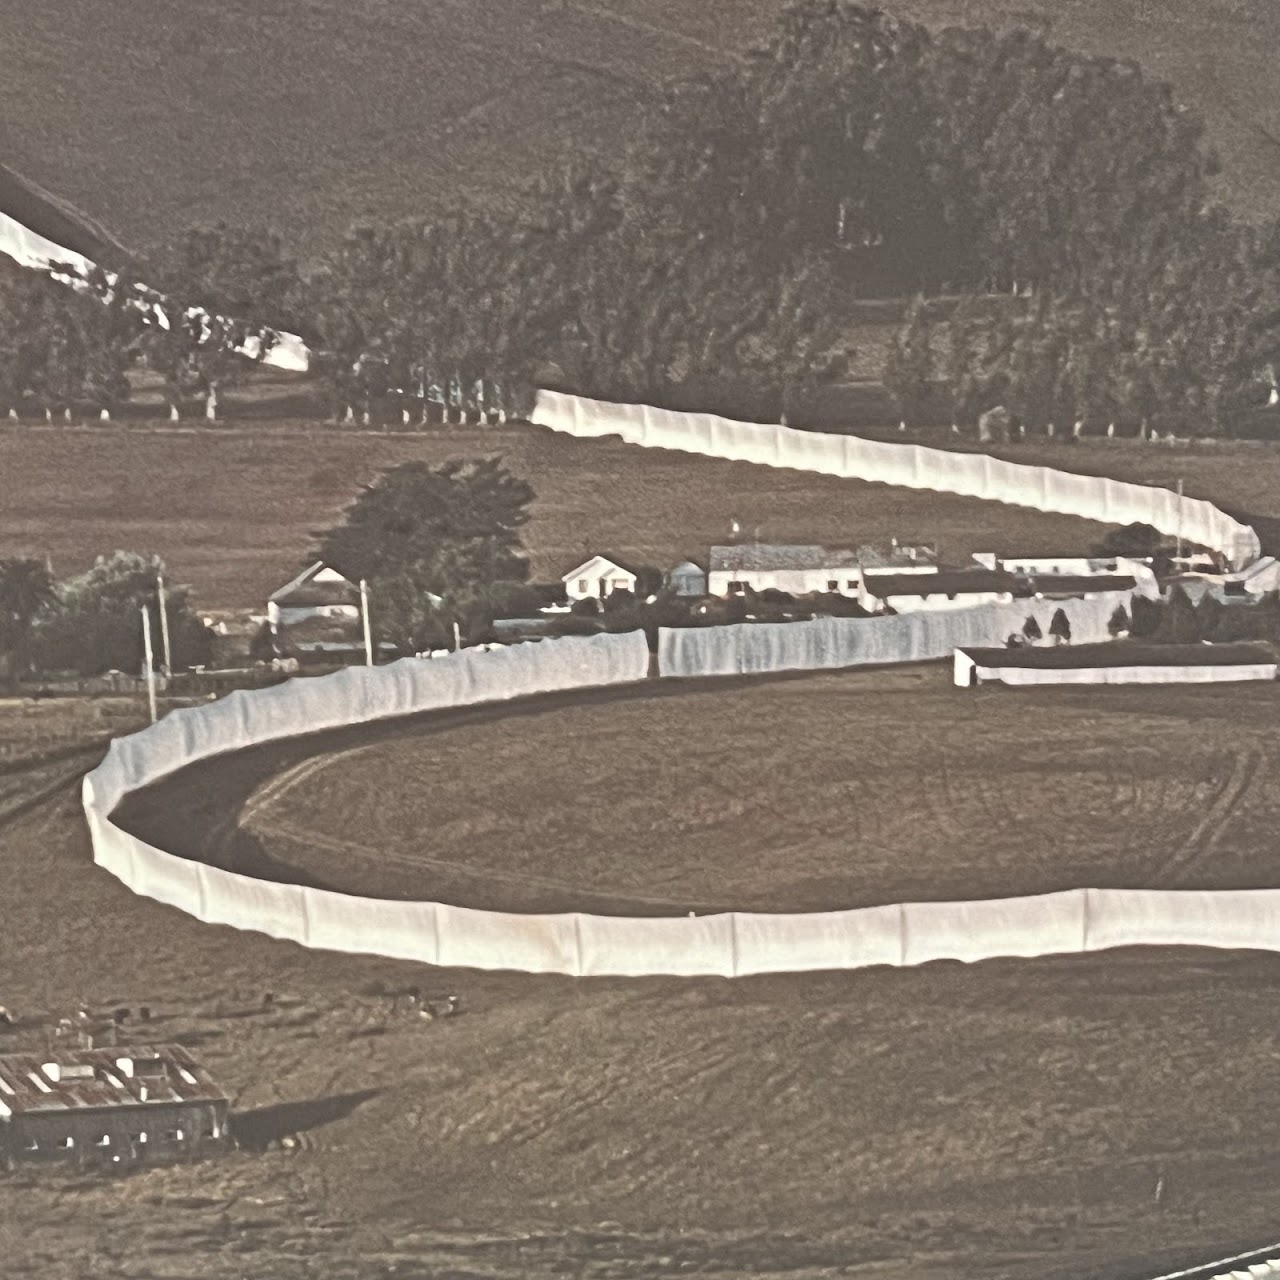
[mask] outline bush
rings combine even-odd
[[[1164,613],[1164,605],[1162,601],[1149,599],[1141,596],[1134,596],[1131,606],[1132,610],[1130,630],[1130,635],[1134,638],[1149,638],[1154,636],[1161,625]]]
[[[1200,637],[1196,609],[1184,589],[1178,584],[1170,592],[1158,627],[1153,638],[1159,643],[1184,644],[1195,643]]]
[[[1060,607],[1053,616],[1050,623],[1049,632],[1050,636],[1060,643],[1069,643],[1071,639],[1071,628],[1069,620],[1064,610]]]
[[[1035,643],[1043,638],[1043,634],[1040,626],[1034,615],[1029,615],[1025,621],[1022,628],[1022,636],[1029,643]]]
[[[1131,622],[1130,617],[1123,605],[1117,605],[1108,623],[1108,631],[1113,639],[1117,638],[1131,631]]]

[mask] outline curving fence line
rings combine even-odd
[[[1169,490],[1000,460],[981,453],[965,453],[730,420],[713,415],[675,412],[642,405],[624,405],[540,390],[531,419],[535,424],[581,437],[618,436],[628,443],[972,497],[1117,524],[1146,523],[1163,533],[1221,552],[1237,570],[1258,558],[1261,544],[1254,529],[1233,519],[1207,501],[1181,497]]]
[[[111,814],[124,795],[190,763],[258,743],[355,722],[552,691],[640,681],[646,677],[649,650],[641,633],[525,645],[489,653],[465,652],[435,661],[406,660],[380,668],[354,668],[330,677],[300,680],[173,713],[145,731],[113,741],[105,761],[84,780],[84,801],[96,862],[133,890],[211,923],[258,931],[308,946],[408,959],[435,965],[593,976],[684,975],[743,976],[753,974],[1079,952],[1131,945],[1173,944],[1280,949],[1280,890],[1209,892],[1077,889],[1046,895],[977,902],[930,902],[794,915],[734,912],[698,918],[616,918],[577,913],[530,915],[481,911],[435,903],[378,900],[255,879],[158,850],[112,823]]]
[[[639,633],[572,639],[345,671],[330,677],[300,680],[177,712],[139,733],[113,741],[104,762],[84,779],[83,799],[96,862],[133,890],[211,923],[252,930],[315,947],[408,959],[436,965],[590,976],[703,975],[725,976],[1083,952],[1132,945],[1183,945],[1280,950],[1280,890],[1192,891],[1089,889],[991,901],[914,903],[795,915],[736,912],[700,917],[627,919],[586,914],[532,915],[480,911],[437,903],[385,901],[254,879],[160,851],[115,825],[110,816],[125,795],[191,763],[255,744],[348,724],[548,692],[642,681],[649,674],[646,638]],[[822,620],[806,624],[734,626],[659,633],[659,671],[663,677],[843,667],[944,657],[962,645],[998,644],[1032,612],[1044,628],[1055,609],[1064,609],[1078,641],[1102,639],[1115,606],[1130,598],[1119,593],[1104,599],[998,605],[870,620]],[[905,479],[900,459],[873,476],[858,450],[904,449],[824,436],[792,449],[791,432],[702,418],[682,429],[675,416],[544,395],[539,408],[545,426],[554,409],[589,435],[619,431],[618,415],[641,423],[647,444],[699,440],[718,456],[744,456],[737,428],[758,434],[755,460],[790,466],[830,469],[837,453],[845,474],[985,496],[1012,491],[1003,471],[987,471],[983,492],[964,488],[968,471],[939,476],[925,454],[971,466],[974,457],[913,448],[911,479]],[[1139,519],[1192,540],[1247,555],[1252,534],[1206,503],[1185,502],[1181,520],[1173,507],[1123,494],[1160,491],[1021,467],[1059,479],[1039,481],[1043,508],[1114,520]]]

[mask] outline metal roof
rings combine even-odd
[[[832,550],[816,544],[778,544],[745,543],[710,547],[710,571],[786,571],[836,569],[852,568],[858,565],[857,553],[847,550]]]
[[[124,1045],[98,1049],[0,1055],[0,1122],[14,1115],[165,1104],[227,1101],[226,1096],[203,1067],[180,1045],[147,1046]]]

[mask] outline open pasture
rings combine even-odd
[[[76,1280],[88,1274],[228,1280],[249,1273],[300,1280],[335,1277],[778,1275],[800,1280],[868,1267],[888,1280],[926,1275],[1041,1280],[1148,1273],[1270,1239],[1280,1128],[1271,1099],[1280,1046],[1280,958],[1160,948],[1066,958],[724,980],[584,980],[454,971],[318,952],[199,922],[130,892],[94,867],[74,791],[54,795],[0,828],[0,859],[11,909],[0,937],[3,1001],[24,1016],[15,1041],[76,1005],[150,1004],[156,1033],[192,1046],[230,1091],[251,1146],[222,1162],[104,1182],[0,1180],[0,1243],[7,1275]],[[1137,750],[1104,722],[1153,735],[1143,778],[1107,783],[1107,759],[1078,760],[1085,782],[1023,852],[1034,866],[1077,855],[1071,832],[1102,832],[1137,789],[1159,789],[1133,812],[1162,823],[1169,853],[1202,813],[1226,834],[1187,866],[1265,865],[1275,823],[1264,820],[1266,767],[1195,805],[1196,769],[1230,764],[1232,749],[1266,751],[1271,706],[1207,705],[1204,690],[991,696],[982,707],[999,729],[1003,703],[1018,704],[1027,733],[984,748],[982,716],[973,718],[966,749],[1024,781],[1045,763],[1054,722],[1085,716],[1132,774]],[[870,756],[857,734],[880,724],[884,774],[904,813],[920,802],[941,835],[955,790],[928,776],[934,758],[884,726],[895,702],[935,717],[948,740],[950,692],[915,669],[692,690],[694,720],[723,731],[724,715],[787,729],[789,701],[834,707],[812,750],[790,735],[808,801],[832,784],[819,758],[840,747]],[[391,993],[409,986],[462,995],[463,1017],[429,1024],[394,1012]],[[735,742],[663,736],[673,788]],[[433,741],[464,764],[493,721],[443,730]],[[494,767],[490,811],[531,803],[505,768]],[[534,743],[512,762],[537,773],[537,715],[507,720],[507,733]],[[213,793],[178,826],[201,827],[229,797]],[[1035,810],[1033,795],[994,814],[986,832]],[[639,742],[633,792],[661,771]],[[1206,743],[1187,760],[1187,723],[1205,724]],[[585,706],[603,720],[639,712],[641,705]],[[838,788],[823,798],[825,823],[846,808]],[[710,848],[745,893],[744,871]],[[740,723],[744,744],[759,747],[764,735]],[[228,778],[253,756],[225,758]],[[931,865],[947,866],[940,838]]]
[[[416,458],[437,464],[449,458],[499,453],[538,493],[525,535],[535,578],[554,578],[599,549],[664,566],[688,557],[705,561],[708,545],[728,539],[732,519],[761,540],[829,542],[938,541],[943,557],[962,564],[975,549],[1024,554],[1085,554],[1107,530],[1093,522],[934,493],[912,491],[601,441],[581,441],[525,426],[486,430],[453,428],[420,434],[342,431],[296,422],[210,429],[0,429],[0,544],[7,554],[50,555],[59,576],[77,572],[116,547],[157,552],[206,608],[262,607],[268,594],[304,564],[312,532],[338,521],[341,511],[380,470]],[[1038,444],[1004,450],[1009,459],[1166,486],[1183,477],[1186,493],[1256,517],[1265,546],[1280,547],[1280,447],[1236,442],[1185,450],[1097,439],[1077,446]],[[919,442],[951,447],[948,439],[919,437]]]

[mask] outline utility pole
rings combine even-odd
[[[454,645],[454,652],[459,651],[461,647],[460,628],[459,623],[455,620],[452,625],[453,629]]]
[[[153,725],[157,719],[157,707],[150,613],[148,607],[144,605],[141,609],[143,632],[144,654],[144,675],[146,679],[150,718]]]
[[[163,577],[158,572],[157,577],[157,594],[161,636],[162,658],[162,672],[167,679],[172,675],[172,663],[169,624],[167,614],[167,600]]]
[[[365,653],[367,666],[374,665],[373,649],[369,617],[367,581],[362,578],[359,584],[362,624]]]
[[[1177,545],[1177,554],[1180,561],[1183,557],[1184,547],[1182,532],[1183,522],[1183,480],[1180,476],[1177,481],[1178,507],[1178,523],[1179,527]]]

